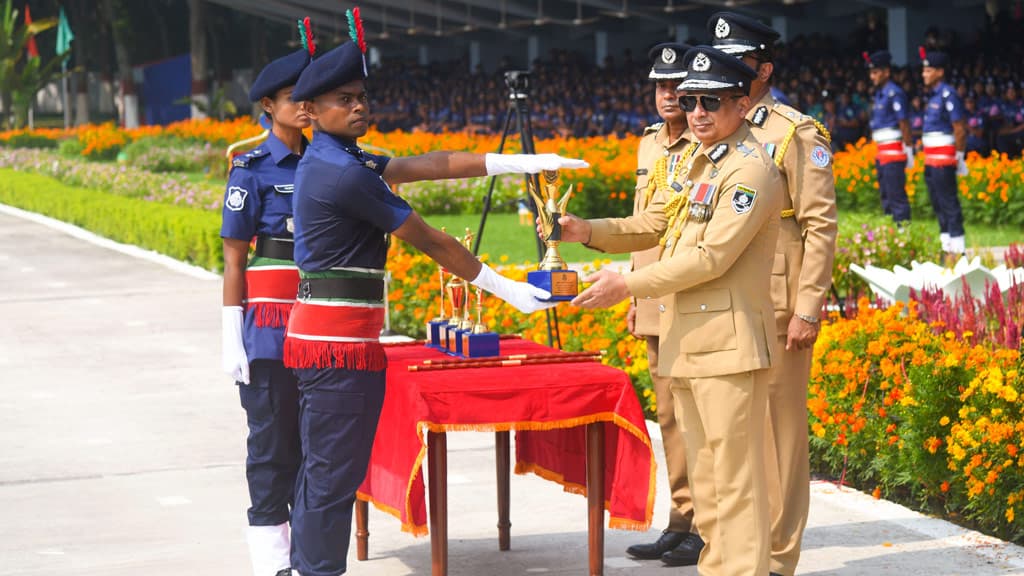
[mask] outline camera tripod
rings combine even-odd
[[[509,104],[497,153],[502,153],[507,139],[512,133],[513,119],[519,135],[522,152],[526,154],[534,154],[535,152],[528,101],[530,75],[528,71],[505,71],[504,80],[509,92]],[[487,218],[492,206],[492,199],[497,177],[492,175],[483,202],[483,209],[480,222],[473,246],[473,254],[478,255]],[[557,315],[554,308],[548,308],[546,312],[548,339],[548,346],[561,349],[560,335]],[[524,174],[524,184],[528,187],[532,185],[539,189],[538,175]],[[544,244],[536,234],[534,234],[539,262],[543,257],[545,250]],[[538,208],[530,197],[529,206],[535,222],[538,215]]]

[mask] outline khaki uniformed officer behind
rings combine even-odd
[[[759,73],[751,88],[752,110],[746,115],[754,136],[766,146],[785,181],[781,227],[772,270],[771,290],[780,349],[778,360],[765,378],[769,396],[768,430],[765,436],[772,528],[771,574],[794,576],[809,508],[809,483],[807,393],[813,346],[818,333],[820,312],[831,283],[837,227],[834,179],[827,130],[809,117],[775,100],[769,90],[773,70],[772,45],[780,34],[756,20],[724,11],[712,16],[706,25],[714,37],[714,46],[740,59]]]
[[[630,296],[640,299],[661,298],[659,372],[672,377],[671,387],[684,435],[698,532],[707,540],[697,568],[702,576],[764,576],[768,573],[769,547],[768,503],[765,484],[763,446],[767,390],[755,384],[755,375],[769,368],[775,354],[776,340],[769,288],[772,257],[778,234],[783,189],[778,171],[743,120],[751,104],[747,93],[755,72],[736,59],[707,46],[697,46],[686,53],[687,75],[680,86],[680,106],[687,111],[688,126],[701,145],[686,159],[689,171],[678,193],[668,198],[658,197],[642,215],[623,219],[583,220],[571,215],[562,217],[563,241],[582,241],[595,248],[611,252],[635,251],[662,243],[664,249],[659,262],[623,276],[605,269],[583,279],[593,284],[572,302],[586,308],[608,307]]]
[[[628,314],[629,331],[635,336],[646,339],[650,373],[656,400],[658,421],[662,434],[671,499],[668,526],[655,542],[629,546],[626,554],[641,559],[662,560],[667,566],[695,565],[704,542],[693,531],[693,502],[687,478],[686,451],[680,428],[677,423],[670,386],[671,378],[658,375],[659,320],[658,301],[643,299],[633,303]],[[639,144],[636,189],[634,201],[634,216],[643,213],[656,195],[675,194],[673,186],[680,187],[685,168],[684,153],[691,144],[685,114],[678,106],[677,86],[687,72],[683,64],[684,55],[691,46],[674,43],[665,43],[654,46],[648,53],[652,64],[648,79],[656,83],[655,104],[659,116],[663,121],[647,128]],[[637,270],[659,260],[660,248],[656,246],[631,254],[631,270]]]

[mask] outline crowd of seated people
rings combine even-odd
[[[643,128],[659,120],[653,106],[653,85],[647,78],[647,60],[628,51],[597,66],[588,55],[556,49],[545,59],[533,61],[528,103],[534,138],[642,134]],[[370,89],[377,129],[432,132],[501,133],[509,107],[509,90],[503,79],[504,71],[519,68],[505,58],[494,72],[471,71],[464,59],[425,66],[396,62],[371,74]],[[923,44],[949,52],[952,62],[945,79],[957,92],[967,108],[968,150],[985,155],[995,151],[1018,156],[1024,144],[1024,39],[1012,31],[1021,29],[1021,20],[996,20],[966,41],[950,31],[929,30]],[[866,33],[862,28],[845,41],[820,35],[800,36],[776,49],[774,84],[792,105],[821,121],[833,133],[833,146],[838,150],[869,135],[868,123],[873,93],[861,53],[885,48],[883,31],[873,25]],[[893,67],[892,79],[906,90],[911,107],[911,128],[919,136],[927,96],[921,78],[919,61],[914,50],[907,67]]]

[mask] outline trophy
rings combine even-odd
[[[445,315],[445,284],[444,279],[445,275],[445,271],[443,267],[438,264],[438,271],[440,282],[440,311],[439,315],[428,321],[426,326],[427,338],[427,346],[434,348],[443,349],[441,341],[441,333],[442,327],[446,327],[448,323],[448,319]]]
[[[499,356],[500,336],[495,332],[489,331],[482,321],[482,302],[483,290],[476,288],[476,321],[469,332],[463,332],[462,337],[461,353],[463,357],[472,358]]]
[[[527,279],[529,283],[550,292],[551,296],[547,301],[565,301],[573,299],[578,293],[578,277],[576,272],[568,269],[558,250],[561,237],[561,229],[558,220],[566,211],[566,207],[572,192],[571,184],[559,200],[558,195],[558,171],[544,170],[541,174],[539,191],[533,183],[533,178],[528,179],[528,190],[537,208],[547,250],[536,271],[529,271]]]
[[[453,330],[450,323],[449,331],[448,352],[459,355],[463,354],[463,344],[462,335],[472,331],[474,324],[470,316],[469,303],[469,284],[465,279],[460,279],[462,285],[462,289],[456,296],[460,298],[458,306],[461,312]],[[472,231],[468,228],[466,228],[465,234],[460,241],[467,249],[471,249],[473,236]]]
[[[467,282],[452,274],[445,287],[452,311],[451,315],[445,324],[439,328],[440,345],[443,350],[450,353],[455,353],[456,339],[455,334],[461,323],[466,302]]]

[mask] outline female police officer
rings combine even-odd
[[[298,104],[289,100],[296,81],[311,59],[304,49],[271,62],[260,73],[250,89],[250,101],[259,101],[272,125],[267,141],[235,159],[227,186],[221,234],[224,246],[223,331],[223,368],[238,382],[241,404],[246,411],[248,427],[246,473],[251,501],[248,536],[254,576],[271,576],[288,573],[290,544],[288,523],[301,454],[298,427],[298,386],[293,372],[282,364],[284,330],[295,296],[299,277],[294,264],[291,224],[291,200],[296,168],[307,143],[301,131],[311,123]],[[250,242],[255,236],[256,247],[253,259],[248,259]]]

